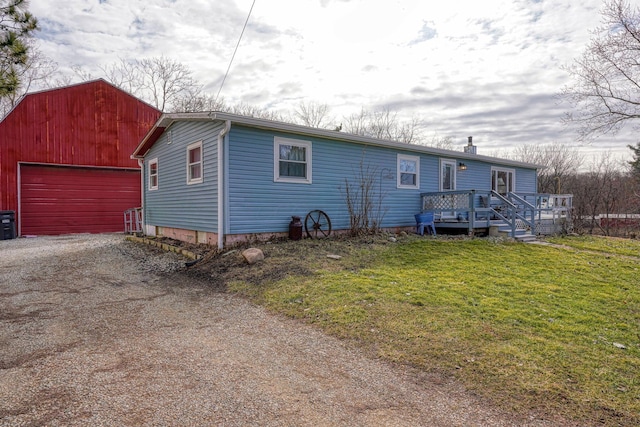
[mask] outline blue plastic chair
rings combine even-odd
[[[415,215],[417,226],[417,233],[424,236],[424,231],[426,226],[428,233],[429,233],[435,236],[436,232],[434,220],[434,213],[430,212],[425,213],[420,213]]]

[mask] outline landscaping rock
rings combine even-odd
[[[252,265],[260,261],[264,260],[264,255],[263,251],[257,248],[251,248],[247,249],[242,252],[242,256],[244,257],[248,264]]]

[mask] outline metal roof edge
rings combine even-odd
[[[311,127],[295,124],[264,119],[216,111],[209,112],[185,113],[166,113],[161,116],[156,124],[143,140],[134,153],[135,155],[155,129],[161,127],[167,129],[174,121],[207,121],[212,120],[229,121],[233,124],[256,128],[273,130],[328,139],[352,142],[362,144],[397,149],[465,160],[476,160],[510,166],[534,169],[541,169],[547,166],[507,159],[468,153],[460,151],[441,149],[427,146],[380,139],[331,130]]]

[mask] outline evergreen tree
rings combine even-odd
[[[631,172],[633,176],[640,180],[640,142],[639,142],[635,145],[637,146],[628,145],[629,149],[633,150],[633,160],[628,163],[630,164],[632,169]]]
[[[6,96],[16,91],[20,83],[17,70],[18,66],[25,64],[28,58],[28,46],[24,39],[30,37],[31,33],[37,29],[37,20],[26,10],[27,4],[26,0],[0,0],[0,97]]]

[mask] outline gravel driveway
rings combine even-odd
[[[125,241],[122,235],[77,235],[0,241],[0,426],[198,426],[209,425],[236,426],[254,425],[267,426],[448,426],[557,425],[533,418],[517,419],[490,409],[463,392],[456,384],[382,363],[304,324],[270,314],[240,298],[216,291],[215,285],[183,273],[184,261],[173,254],[163,253]]]

